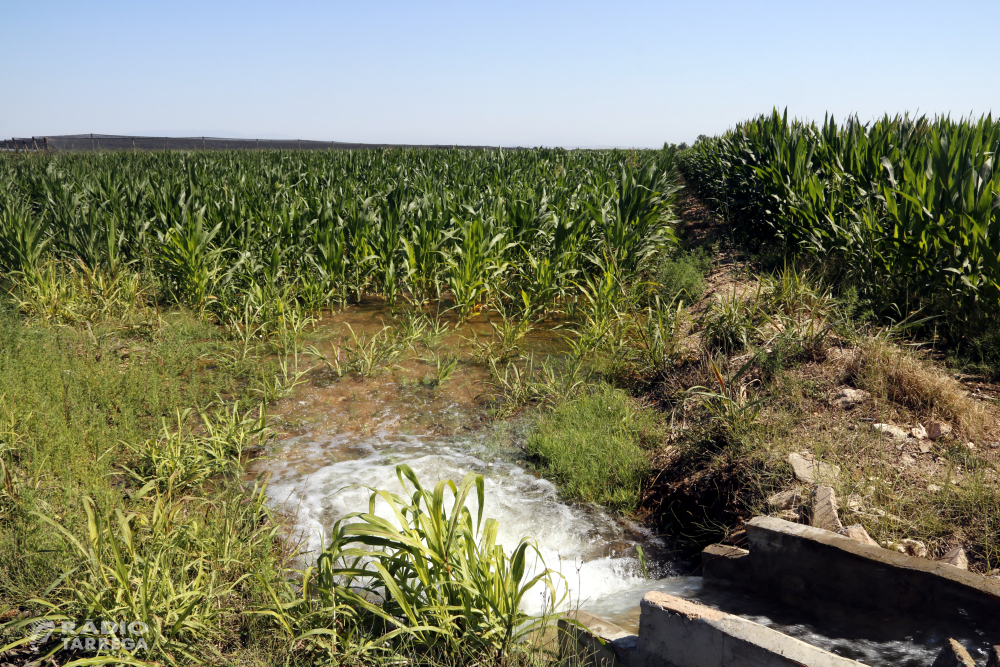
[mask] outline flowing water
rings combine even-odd
[[[693,599],[748,618],[815,645],[871,665],[929,665],[948,636],[961,640],[973,654],[988,647],[984,637],[964,618],[945,628],[856,614],[813,617],[735,592],[705,589],[699,577],[689,576],[666,559],[670,554],[661,540],[647,529],[591,506],[563,501],[552,484],[533,473],[519,457],[520,449],[502,443],[516,441],[517,423],[507,425],[506,437],[496,437],[498,427],[488,420],[484,400],[487,379],[481,366],[462,362],[448,380],[438,386],[428,379],[435,372],[430,362],[408,358],[375,378],[346,377],[328,382],[321,373],[274,409],[282,437],[279,447],[258,472],[270,473],[269,493],[274,503],[295,516],[306,554],[317,554],[334,523],[349,512],[366,510],[371,487],[402,493],[395,466],[406,462],[426,487],[441,479],[460,480],[469,471],[484,475],[485,482],[484,516],[499,520],[499,542],[510,550],[524,536],[534,538],[546,566],[562,573],[566,596],[563,608],[581,608],[635,631],[638,625],[639,601],[647,591],[658,590]],[[339,318],[358,330],[379,329],[378,311],[353,311]],[[453,333],[438,338],[433,344],[437,352],[465,350],[467,342]],[[540,332],[526,341],[534,350],[557,351],[558,338]],[[539,613],[546,603],[541,586],[523,602],[526,612]],[[637,544],[651,557],[645,580],[637,554]],[[486,333],[490,327],[480,322],[477,332]]]

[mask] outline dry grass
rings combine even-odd
[[[970,397],[962,385],[944,372],[912,353],[879,337],[869,337],[859,340],[845,370],[856,385],[872,393],[874,397],[906,407],[914,412],[915,416],[924,420],[943,420],[957,426],[968,439],[979,440],[997,427],[996,415],[985,404]]]
[[[959,545],[965,547],[974,571],[988,574],[1000,565],[1000,543],[997,539],[1000,516],[1000,448],[995,441],[996,408],[966,394],[945,370],[883,339],[859,339],[857,347],[818,363],[806,363],[783,372],[767,386],[771,398],[756,436],[756,447],[766,460],[758,473],[760,489],[744,488],[745,496],[759,499],[750,507],[753,513],[770,513],[762,493],[797,488],[808,498],[808,488],[793,477],[786,461],[789,452],[808,452],[841,468],[841,475],[833,484],[840,502],[843,525],[860,524],[880,543],[897,543],[909,537],[924,542],[932,559]],[[931,419],[946,419],[962,430],[953,437],[932,443],[911,438],[899,442],[871,428],[873,422],[890,422],[904,426]],[[873,395],[854,409],[842,409],[832,403],[846,376]],[[971,449],[964,442],[976,438],[978,444]]]

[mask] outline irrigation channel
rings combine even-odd
[[[489,378],[483,366],[469,363],[468,340],[473,330],[481,336],[490,336],[490,326],[481,319],[438,336],[429,348],[439,354],[461,355],[461,361],[445,383],[431,382],[435,370],[426,356],[401,357],[382,373],[364,378],[353,374],[325,382],[322,371],[271,410],[279,425],[280,442],[273,455],[251,472],[252,477],[264,471],[270,475],[269,493],[275,506],[294,516],[307,558],[321,549],[325,533],[347,513],[367,510],[370,488],[402,492],[395,473],[397,464],[408,463],[426,487],[441,479],[460,480],[470,470],[485,477],[485,516],[497,519],[500,525],[499,541],[510,549],[524,536],[533,537],[548,567],[562,572],[568,592],[565,608],[578,608],[610,620],[635,633],[638,627],[640,599],[650,589],[690,598],[772,627],[809,643],[870,665],[930,665],[949,636],[961,640],[974,654],[989,644],[966,619],[957,619],[953,627],[915,625],[911,620],[863,613],[833,614],[824,609],[812,615],[744,594],[703,587],[701,577],[688,575],[693,565],[671,561],[667,542],[648,529],[592,505],[564,501],[553,484],[533,473],[516,443],[525,425],[516,419],[498,424],[490,418],[484,396]],[[380,308],[355,308],[320,323],[333,333],[325,349],[332,354],[348,324],[355,333],[380,331],[387,314]],[[520,347],[537,355],[560,355],[562,338],[556,331],[537,329],[528,333]],[[546,602],[540,585],[537,594],[524,601],[525,612],[540,613]],[[649,560],[645,579],[635,546],[640,545]],[[473,493],[469,504],[475,514],[476,501]]]

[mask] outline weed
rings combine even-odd
[[[759,327],[767,317],[761,307],[759,286],[753,293],[749,288],[739,292],[732,290],[728,295],[716,295],[716,299],[702,320],[705,345],[711,349],[722,350],[728,353],[738,352],[748,347],[757,336]]]
[[[694,303],[702,299],[705,283],[704,276],[711,268],[711,259],[705,249],[697,251],[681,253],[666,257],[654,265],[651,272],[651,278],[662,300],[669,303],[679,298],[688,303]]]
[[[577,398],[557,403],[551,411],[539,415],[525,445],[525,452],[536,461],[540,470],[546,477],[555,481],[566,496],[600,504],[621,512],[632,512],[638,505],[641,489],[647,478],[650,468],[648,448],[655,442],[659,426],[654,412],[638,405],[624,392],[601,383]]]
[[[755,390],[758,381],[745,378],[756,361],[753,356],[743,362],[739,369],[724,376],[721,365],[710,355],[706,355],[706,362],[717,384],[715,390],[700,386],[689,389],[688,394],[697,397],[712,418],[722,429],[729,443],[736,445],[740,444],[743,438],[757,422],[765,400]]]

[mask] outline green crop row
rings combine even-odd
[[[776,111],[740,124],[722,136],[702,140],[679,157],[679,167],[693,187],[715,202],[720,211],[747,236],[776,236],[788,249],[823,257],[840,278],[857,287],[875,310],[898,318],[920,311],[954,332],[981,325],[1000,313],[1000,178],[992,163],[1000,145],[1000,124],[988,116],[975,120],[898,116],[864,124],[854,117],[839,125],[829,117],[821,125],[792,120]]]
[[[623,275],[633,275],[653,253],[674,244],[672,203],[677,190],[673,151],[632,151],[572,152],[544,149],[527,151],[404,151],[106,154],[43,156],[4,155],[0,162],[0,271],[17,276],[29,292],[47,293],[45,285],[60,281],[51,268],[54,263],[83,275],[117,276],[127,273],[155,276],[156,301],[180,302],[199,308],[230,307],[250,290],[279,290],[310,309],[373,296],[393,305],[401,298],[416,304],[443,301],[465,318],[493,299],[503,299],[534,315],[566,297],[589,274],[609,267]]]

